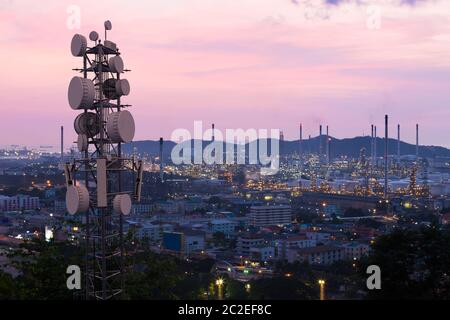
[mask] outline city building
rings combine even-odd
[[[209,221],[208,228],[211,233],[213,233],[220,232],[228,236],[229,236],[234,233],[236,225],[236,223],[226,219],[215,219],[210,222]]]
[[[370,248],[371,247],[367,244],[358,242],[349,242],[351,243],[346,243],[340,246],[345,249],[345,258],[351,260],[358,260],[369,252]]]
[[[295,249],[293,248],[287,250],[287,259],[289,263],[297,262],[306,262],[310,264],[329,265],[341,260],[345,259],[345,249],[335,246],[331,246],[325,245],[323,246],[319,246],[308,248]]]
[[[37,197],[33,197],[26,195],[17,195],[12,197],[0,195],[0,211],[9,211],[30,210],[37,210],[40,206],[40,199]]]
[[[139,226],[136,230],[136,236],[139,240],[143,241],[147,241],[150,243],[156,243],[161,241],[163,237],[163,233],[173,231],[175,225],[171,224],[167,224],[159,222],[157,223],[145,223]]]
[[[250,259],[262,262],[265,262],[270,261],[275,259],[275,250],[274,246],[265,244],[261,244],[254,247],[250,247]]]
[[[291,206],[283,205],[268,205],[266,206],[254,206],[250,207],[249,222],[251,226],[261,227],[273,225],[283,225],[290,224],[292,219],[292,211]]]
[[[290,249],[306,248],[315,247],[316,245],[316,241],[317,240],[306,237],[306,235],[299,235],[295,236],[292,236],[285,238],[275,240],[275,242],[277,250],[277,258],[280,259],[286,259],[287,250]]]
[[[191,230],[183,230],[179,231],[163,232],[163,248],[169,251],[187,256],[197,252],[203,251],[205,248],[205,236],[204,232]]]
[[[262,236],[253,234],[249,234],[247,235],[240,236],[237,238],[236,247],[236,251],[239,256],[248,257],[250,257],[251,253],[250,249],[256,247],[265,243],[265,241]]]

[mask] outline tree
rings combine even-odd
[[[273,278],[265,278],[254,281],[251,282],[250,299],[263,300],[309,300],[317,298],[317,294],[312,288],[307,286],[301,281],[297,279],[281,277],[277,277]]]
[[[225,298],[231,300],[244,300],[248,298],[248,295],[245,288],[245,284],[241,282],[234,280],[230,278],[227,278],[225,282]]]
[[[11,275],[0,270],[0,300],[4,300],[17,299],[17,292],[14,280]]]
[[[433,227],[416,230],[397,230],[390,234],[377,239],[369,256],[362,263],[360,273],[364,281],[367,277],[366,268],[370,265],[378,265],[381,270],[381,290],[367,290],[369,299],[450,299],[450,232],[439,230]]]
[[[69,265],[81,265],[82,261],[80,250],[76,247],[67,242],[47,242],[41,239],[36,239],[21,245],[20,249],[15,251],[11,256],[13,266],[22,272],[14,281],[14,298],[21,299],[52,300],[59,299],[73,299],[74,291],[68,290],[66,284],[67,277],[66,270]]]
[[[178,268],[176,259],[174,257],[162,255],[158,255],[151,253],[143,253],[140,257],[135,260],[135,265],[134,269],[127,272],[125,282],[126,286],[125,291],[125,299],[175,299],[178,297],[175,294],[173,289],[177,283],[182,277],[182,273]]]

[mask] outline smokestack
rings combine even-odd
[[[388,115],[385,115],[385,143],[384,162],[384,198],[387,199],[388,189]]]
[[[302,136],[302,125],[300,122],[299,131],[299,153],[300,165],[301,169],[303,167],[302,164],[303,164],[302,159],[302,155],[303,151],[302,146],[303,141]]]
[[[322,125],[320,125],[319,130],[319,160],[322,155]]]
[[[373,167],[374,161],[374,126],[372,123],[371,128],[371,136],[370,145],[371,149],[370,153],[371,157],[371,163]]]
[[[377,163],[377,128],[375,124],[374,129],[374,164],[376,167]]]
[[[328,166],[330,161],[329,152],[329,128],[327,124],[326,129],[326,142],[325,146],[326,150],[326,162]]]
[[[397,161],[399,165],[400,163],[400,155],[401,157],[400,150],[400,146],[401,142],[400,137],[400,124],[398,124],[397,129]]]
[[[60,145],[60,149],[61,163],[65,162],[64,161],[64,128],[65,127],[61,126],[61,132],[60,136],[61,134],[60,140],[61,138]]]
[[[418,160],[419,156],[419,124],[416,124],[416,160]]]
[[[212,141],[215,141],[215,137],[214,130],[215,126],[213,122],[212,125]]]
[[[160,167],[160,181],[163,182],[164,182],[163,175],[164,171],[163,156],[163,139],[164,138],[160,137],[159,142],[159,149]]]

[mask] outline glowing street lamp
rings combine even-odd
[[[320,289],[320,300],[325,300],[325,284],[326,284],[325,280],[321,279],[319,279],[318,282]]]
[[[224,281],[222,278],[218,278],[216,281],[216,285],[219,287],[223,285]]]
[[[215,283],[217,285],[218,289],[218,300],[223,300],[223,286],[224,282],[223,278],[218,278]]]

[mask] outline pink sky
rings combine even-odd
[[[298,139],[298,123],[303,122],[304,135],[318,135],[318,124],[329,125],[331,135],[341,138],[369,133],[371,122],[382,128],[384,113],[390,114],[392,137],[397,123],[402,125],[402,139],[413,143],[416,121],[421,125],[421,143],[450,146],[450,5],[450,1],[419,1],[414,5],[400,4],[406,0],[363,1],[357,6],[353,0],[344,1],[339,5],[327,5],[319,0],[248,0],[230,1],[196,0],[110,1],[98,5],[90,1],[42,1],[2,0],[0,4],[0,59],[3,63],[0,91],[1,103],[0,145],[57,145],[59,141],[59,125],[66,127],[66,141],[76,140],[72,122],[78,113],[70,109],[67,100],[67,86],[74,73],[71,69],[80,66],[80,59],[70,55],[70,40],[74,33],[89,34],[93,29],[102,34],[103,20],[110,19],[114,26],[108,37],[121,48],[126,66],[133,71],[125,75],[131,84],[131,93],[124,102],[134,105],[132,111],[136,121],[136,140],[169,138],[175,128],[193,129],[193,120],[202,120],[206,126],[215,121],[216,128],[280,128],[288,140]],[[367,28],[369,2],[379,3],[381,11],[381,29]],[[73,3],[81,8],[81,29],[70,30],[67,26],[67,9]]]

